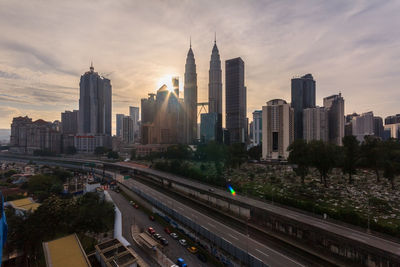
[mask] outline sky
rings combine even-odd
[[[197,66],[198,84],[198,102],[206,102],[208,98],[208,72],[215,31],[223,68],[223,91],[225,91],[224,71],[224,60],[241,56],[245,63],[245,83],[247,87],[247,112],[251,122],[253,111],[261,108],[268,101],[275,98],[281,98],[290,102],[290,79],[311,72],[316,82],[317,104],[322,105],[323,97],[341,92],[345,100],[345,113],[374,111],[374,115],[384,116],[400,113],[400,1],[374,0],[369,1],[351,0],[306,0],[287,1],[227,0],[192,1],[186,0],[123,0],[61,1],[39,0],[0,0],[0,128],[9,128],[13,117],[27,114],[34,119],[60,120],[61,111],[78,109],[80,75],[89,69],[91,60],[96,71],[111,80],[113,93],[113,126],[115,130],[115,114],[120,113],[128,114],[129,106],[140,106],[140,99],[157,90],[165,76],[179,76],[183,91],[184,66],[189,45],[190,36]]]

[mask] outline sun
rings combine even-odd
[[[165,84],[166,85],[168,90],[171,91],[173,91],[172,79],[173,75],[165,75],[161,78],[160,78],[157,84],[157,88],[159,88],[163,85]]]

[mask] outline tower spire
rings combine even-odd
[[[191,35],[190,38],[190,49],[192,47],[191,42]]]
[[[214,42],[216,45],[216,32],[215,30],[215,35]]]
[[[91,62],[90,71],[94,72],[92,71],[94,71],[93,62],[92,60]]]

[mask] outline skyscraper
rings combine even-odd
[[[383,135],[384,129],[383,124],[383,120],[382,118],[378,116],[374,116],[374,135],[383,139]]]
[[[133,125],[134,137],[135,139],[139,138],[138,133],[139,135],[138,121],[139,123],[139,107],[135,107],[131,106],[129,108],[129,115],[132,119],[133,121]]]
[[[253,136],[252,137],[253,146],[256,146],[261,144],[262,140],[262,110],[257,110],[253,112],[253,121],[251,125],[252,129],[251,131]]]
[[[295,139],[303,138],[303,110],[307,108],[311,108],[315,107],[315,100],[316,96],[315,81],[311,74],[307,74],[299,78],[293,78],[291,81],[291,106],[294,110],[294,119],[295,135]]]
[[[222,77],[221,62],[219,52],[216,43],[216,38],[215,38],[211,56],[209,74],[209,113],[216,113],[217,121],[215,125],[216,128],[215,131],[216,132],[215,141],[222,142]]]
[[[197,136],[197,77],[195,60],[193,52],[191,46],[190,42],[190,48],[187,55],[185,67],[184,93],[185,117],[185,137],[186,143],[190,144],[194,142]]]
[[[345,127],[344,104],[344,100],[340,92],[338,95],[334,95],[327,97],[323,99],[324,107],[328,110],[329,130],[329,141],[334,144],[342,146],[342,139],[344,136],[345,131],[344,127]]]
[[[134,143],[134,121],[131,116],[124,116],[122,120],[122,139],[125,143],[130,144]]]
[[[75,110],[71,111],[66,111],[61,113],[62,133],[65,134],[76,134],[78,130],[78,120],[79,114],[78,110]]]
[[[288,146],[294,141],[294,129],[293,125],[294,115],[294,111],[286,101],[281,99],[274,99],[267,102],[267,105],[262,107],[262,133],[263,137],[262,148],[262,157],[265,159],[286,159],[289,153],[287,150]]]
[[[242,143],[246,142],[247,126],[247,119],[246,114],[247,110],[246,93],[244,70],[244,62],[239,56],[238,58],[230,59],[225,62],[226,82],[226,127],[229,132],[230,138],[230,143]]]
[[[358,141],[363,142],[366,135],[374,135],[374,116],[372,111],[364,113],[363,112],[360,116],[356,116],[352,118],[352,134],[356,137]]]
[[[122,121],[123,123],[124,114],[116,114],[116,136],[121,137],[122,137]]]
[[[314,108],[308,108],[303,110],[303,139],[307,141],[316,140],[320,140],[328,143],[329,128],[328,111],[323,107],[316,107]]]
[[[94,72],[94,68],[91,64],[90,70],[81,76],[80,83],[79,115],[78,131],[80,134],[103,135],[111,136],[111,87],[110,80],[101,76],[96,72]]]
[[[201,114],[200,135],[200,140],[205,143],[209,142],[210,141],[216,141],[217,137],[217,129],[218,117],[218,113],[214,112],[212,113],[207,113]]]

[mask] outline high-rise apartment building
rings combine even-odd
[[[328,118],[328,114],[327,110],[323,107],[315,107],[313,108],[308,108],[303,110],[303,139],[308,142],[314,140],[320,140],[328,143],[329,137],[329,132],[328,125],[329,123]]]
[[[396,114],[396,115],[389,116],[385,118],[385,125],[392,124],[400,123],[400,114]]]
[[[123,114],[116,114],[116,136],[118,137],[122,137],[122,127],[123,119],[125,115]]]
[[[185,67],[184,93],[185,118],[185,143],[191,144],[194,143],[197,138],[197,77],[195,60],[193,51],[190,43],[190,48],[187,55]]]
[[[294,111],[286,101],[281,99],[275,99],[267,102],[267,105],[262,107],[262,132],[263,136],[262,149],[262,157],[265,159],[286,159],[289,153],[287,150],[288,146],[294,141]]]
[[[307,108],[311,108],[315,107],[316,89],[316,83],[311,74],[307,74],[299,78],[293,78],[291,81],[291,105],[294,110],[294,115],[295,139],[299,139],[303,138],[303,110]]]
[[[79,114],[78,110],[74,110],[72,111],[66,111],[61,113],[61,125],[62,133],[65,134],[73,134],[71,135],[77,134],[78,130],[78,124]]]
[[[111,85],[110,80],[101,76],[96,72],[94,72],[94,68],[92,64],[89,71],[82,75],[80,81],[79,117],[78,131],[80,134],[93,135],[102,135],[111,136],[111,110],[112,106],[111,101]]]
[[[341,146],[342,144],[342,139],[344,136],[345,131],[344,127],[345,127],[344,104],[344,99],[341,95],[341,93],[337,94],[339,95],[334,95],[327,97],[323,99],[324,106],[328,112],[329,124],[328,129],[329,127],[329,141],[334,144]]]
[[[252,141],[253,146],[256,146],[261,144],[262,140],[262,110],[257,110],[253,112],[253,121],[250,127],[251,127]]]
[[[131,118],[133,119],[134,135],[135,143],[137,138],[138,140],[139,138],[139,107],[131,107],[133,106],[129,107],[129,113]]]
[[[363,113],[359,116],[354,116],[352,119],[352,135],[356,137],[358,141],[362,142],[363,140],[364,142],[364,137],[368,135],[374,135],[374,116],[372,111],[370,112]]]
[[[230,143],[246,143],[247,127],[247,100],[245,82],[245,75],[244,62],[239,56],[238,58],[230,59],[225,62],[225,70],[226,78],[225,76],[226,92],[226,127],[229,132]]]

